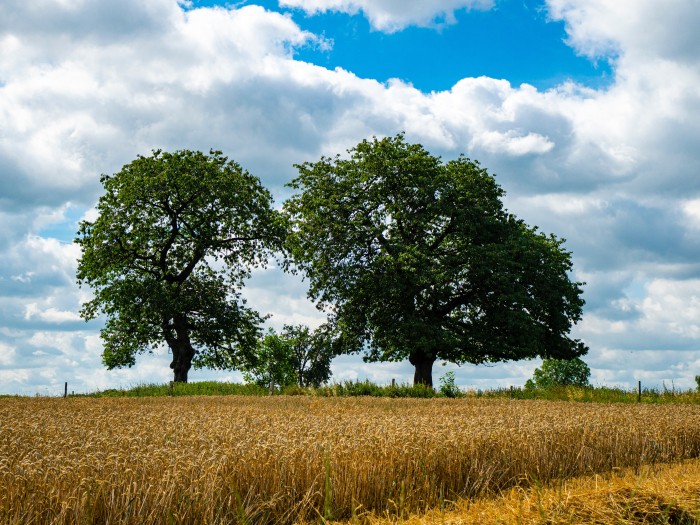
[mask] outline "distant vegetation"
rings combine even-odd
[[[604,386],[569,386],[553,385],[541,388],[530,388],[524,387],[466,390],[459,389],[451,382],[449,372],[441,380],[441,387],[436,390],[421,384],[415,385],[408,384],[380,385],[367,381],[349,381],[322,386],[317,388],[292,386],[278,387],[273,388],[273,395],[325,397],[351,397],[355,396],[401,398],[442,398],[504,399],[568,401],[603,403],[636,403],[638,399],[638,391]],[[177,396],[226,396],[230,395],[253,396],[270,396],[270,389],[257,384],[242,384],[205,381],[200,382],[165,384],[144,384],[125,389],[111,389],[78,396],[99,397],[154,397]],[[700,390],[642,388],[641,403],[700,403]]]

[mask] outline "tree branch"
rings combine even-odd
[[[456,308],[460,306],[465,306],[471,303],[476,295],[475,291],[471,290],[457,295],[448,300],[445,304],[440,307],[434,309],[435,312],[441,315],[446,315],[453,311]]]
[[[438,248],[448,235],[454,231],[455,223],[454,216],[452,216],[443,231],[440,233],[429,247],[429,249],[431,252]]]
[[[170,218],[171,230],[170,234],[163,247],[160,251],[159,265],[167,281],[167,256],[175,241],[179,233],[178,218],[178,214],[173,210],[171,208],[167,200],[163,204],[165,210]]]

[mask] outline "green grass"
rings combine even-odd
[[[162,384],[142,384],[126,389],[110,389],[89,394],[86,396],[93,397],[149,397],[215,395],[237,395],[258,396],[267,395],[267,390],[255,384],[241,384],[210,381],[202,381],[204,382],[174,383],[171,388],[170,383]]]
[[[91,397],[155,397],[178,396],[213,395],[235,395],[258,396],[269,395],[269,389],[252,383],[246,384],[227,383],[211,381],[204,382],[174,383],[171,388],[170,384],[142,384],[126,389],[111,389],[81,395]],[[276,387],[274,391],[274,395],[301,395],[327,397],[345,397],[360,396],[383,397],[410,397],[417,398],[440,397],[439,393],[422,385],[415,386],[411,385],[382,386],[366,381],[360,382],[347,381],[342,383],[328,385],[317,388],[293,386]]]
[[[439,397],[439,393],[430,388],[423,385],[416,385],[400,384],[393,386],[382,386],[366,381],[361,382],[357,381],[347,381],[342,383],[323,386],[315,390],[315,395],[327,397],[345,397],[360,396],[383,397],[422,398],[426,398]]]
[[[536,388],[530,389],[522,388],[483,390],[466,393],[474,397],[493,398],[530,399],[537,400],[555,400],[606,403],[636,403],[640,401],[637,390],[627,390],[620,388],[601,386],[578,387],[572,386],[554,386],[546,388]],[[700,393],[696,390],[660,390],[649,388],[642,388],[641,403],[683,403],[700,404]]]
[[[638,403],[638,390],[628,390],[603,386],[590,387],[556,386],[547,388],[503,388],[459,391],[458,397],[573,401],[603,403]],[[205,381],[203,382],[175,383],[171,389],[170,384],[144,384],[125,389],[110,389],[85,395],[92,397],[154,397],[177,396],[228,395],[263,396],[269,395],[268,389],[254,384],[242,384]],[[444,397],[439,391],[420,385],[416,386],[404,384],[382,386],[368,381],[347,381],[314,388],[303,388],[296,386],[289,386],[275,389],[274,395],[295,395],[329,397],[346,397],[359,396],[409,398],[421,398]],[[641,403],[681,403],[700,404],[700,392],[696,390],[661,390],[646,388],[642,390]]]

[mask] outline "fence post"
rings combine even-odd
[[[174,381],[170,381],[169,384],[169,396],[173,396]]]
[[[639,380],[638,383],[638,391],[637,402],[641,402],[642,390],[641,384],[641,380]]]
[[[392,388],[395,388],[396,384],[396,379],[394,378],[392,378],[392,380],[391,384]]]
[[[269,394],[270,396],[274,395],[274,382],[272,381],[270,381],[269,388]]]
[[[66,381],[64,384],[64,398],[68,397],[67,396],[68,390],[68,384]]]

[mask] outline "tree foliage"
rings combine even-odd
[[[329,311],[330,322],[343,337],[345,352],[363,351],[368,361],[409,361],[417,368],[413,381],[432,385],[432,366],[436,359],[457,363],[486,363],[534,357],[572,358],[586,353],[584,344],[567,336],[573,323],[580,319],[583,303],[580,283],[570,281],[571,259],[561,239],[537,231],[502,208],[503,191],[487,171],[463,156],[445,163],[416,144],[409,144],[400,136],[361,142],[346,155],[297,165],[299,175],[290,185],[299,192],[284,205],[292,227],[287,241],[296,266],[310,279],[309,296]]]
[[[547,388],[553,386],[589,386],[590,370],[587,364],[581,358],[574,358],[572,359],[544,359],[542,367],[534,370],[533,377],[526,382],[526,388]]]
[[[282,386],[294,385],[296,381],[296,375],[292,365],[290,344],[271,328],[258,342],[255,354],[242,367],[244,379],[249,383],[253,383],[267,388],[271,385]]]
[[[78,283],[89,285],[94,291],[94,298],[83,305],[81,315],[86,321],[105,313],[107,322],[101,332],[104,341],[103,360],[108,369],[134,365],[136,355],[167,343],[173,357],[171,365],[175,381],[186,381],[191,364],[226,369],[236,365],[239,354],[253,352],[260,334],[261,317],[241,300],[240,289],[253,267],[264,265],[272,251],[280,247],[284,230],[279,214],[272,209],[272,197],[256,178],[217,151],[206,154],[186,150],[169,153],[158,150],[148,157],[140,156],[117,173],[100,177],[105,191],[99,200],[97,220],[81,222],[76,240],[82,250],[77,273]]]
[[[297,385],[301,387],[318,387],[329,380],[331,373],[330,365],[333,355],[330,333],[325,325],[313,331],[303,325],[285,325],[280,335],[271,329],[259,342],[257,352],[245,367],[244,377],[247,381],[256,383],[262,386],[268,386],[272,383],[281,386]]]

